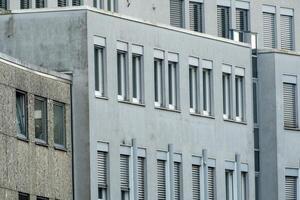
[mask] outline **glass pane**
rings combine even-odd
[[[34,113],[35,129],[35,138],[46,142],[47,138],[47,111],[46,100],[44,99],[35,99],[35,109]]]
[[[60,146],[65,146],[65,123],[64,110],[64,106],[61,104],[54,104],[53,108],[54,116],[54,140],[55,144],[62,145]]]
[[[16,95],[16,109],[17,133],[26,137],[27,136],[26,129],[26,118],[25,105],[25,101],[26,99],[25,94],[24,94],[17,92]]]

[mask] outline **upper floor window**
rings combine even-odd
[[[96,37],[94,39],[96,44],[94,46],[94,55],[95,61],[94,59],[95,69],[94,67],[95,73],[95,95],[101,97],[105,97],[107,96],[106,85],[106,78],[107,80],[106,71],[106,59],[105,42],[106,42],[104,38]]]
[[[197,66],[190,65],[189,68],[189,82],[190,100],[190,112],[193,113],[198,113],[199,111],[199,99],[198,101],[199,95],[199,85],[198,80],[199,80],[198,76],[199,72],[198,63],[196,63]]]
[[[166,199],[167,194],[166,193],[167,188],[166,187],[166,182],[167,177],[166,168],[167,170],[166,164],[166,160],[158,159],[157,162],[157,198],[160,199]]]
[[[155,58],[154,61],[154,84],[155,102],[155,106],[160,107],[164,106],[164,77],[163,79],[164,71],[164,61],[162,58],[164,57],[159,57],[161,58]]]
[[[289,13],[285,13],[280,15],[280,26],[281,44],[281,49],[292,50],[294,49],[294,34],[293,36],[294,28],[294,23],[293,14],[293,10],[287,9],[285,10],[290,11]]]
[[[118,42],[117,61],[117,65],[118,83],[118,100],[128,100],[129,89],[128,70],[128,51],[127,53],[128,48],[127,43],[119,42]]]
[[[194,1],[190,1],[189,3],[189,7],[190,25],[190,30],[196,31],[199,32],[203,32],[202,28],[203,24],[203,18],[202,3],[201,3]]]
[[[46,0],[37,0],[34,2],[36,2],[35,6],[37,7],[35,8],[44,8],[48,5],[45,4],[47,3]]]
[[[173,26],[182,28],[184,25],[184,17],[183,4],[183,0],[170,0],[170,24]]]
[[[128,200],[130,197],[130,180],[129,159],[129,155],[125,155],[121,154],[120,157],[120,177],[121,195],[121,200]]]
[[[275,13],[273,13],[263,12],[263,41],[264,47],[271,48],[276,48],[275,30]]]
[[[93,5],[95,8],[102,9],[104,8],[104,0],[93,0]]]
[[[27,129],[27,96],[24,92],[18,91],[16,93],[16,116],[17,128],[17,132],[18,136],[22,137],[22,138],[26,139],[28,138]]]
[[[143,65],[143,47],[135,45],[133,45],[132,48],[132,99],[133,103],[143,103],[144,101],[144,92],[143,88],[144,82],[144,75],[143,70],[144,72]]]
[[[49,200],[49,198],[45,197],[38,196],[37,195],[36,200]]]
[[[35,109],[34,114],[35,132],[35,138],[36,138],[38,142],[47,143],[47,100],[44,98],[39,97],[35,97],[34,106]]]
[[[244,121],[244,76],[237,75],[235,76],[235,80],[236,104],[236,121]]]
[[[20,9],[27,9],[31,8],[31,4],[30,0],[20,0]]]
[[[58,0],[57,2],[57,6],[60,7],[66,7],[67,5],[67,0]]]
[[[220,6],[218,6],[217,9],[217,18],[218,32],[218,36],[220,37],[229,38],[230,20],[230,7]]]
[[[107,200],[107,191],[108,183],[107,185],[108,175],[108,144],[106,143],[99,143],[96,145],[100,147],[97,149],[97,173],[98,191],[98,200]]]
[[[169,60],[168,65],[168,79],[169,101],[169,108],[172,109],[178,109],[178,105],[179,87],[178,78],[179,80],[178,71],[178,55],[176,54],[170,54],[168,55],[173,55],[174,59]]]
[[[231,67],[230,70],[230,71],[223,72],[222,78],[223,86],[223,118],[226,119],[230,119],[232,118],[231,109],[231,77],[231,73],[227,73],[231,71]]]
[[[226,170],[225,175],[226,185],[225,183],[226,189],[226,200],[234,200],[234,190],[233,175],[233,171],[231,170]]]
[[[19,192],[18,196],[18,200],[29,200],[30,196],[29,194],[25,193],[23,193]]]
[[[78,6],[82,5],[82,1],[81,3],[82,0],[72,0],[72,6]]]
[[[193,199],[201,200],[200,199],[201,195],[200,190],[201,190],[200,183],[201,182],[200,175],[201,172],[200,171],[201,168],[200,164],[193,164],[192,167],[192,195]]]
[[[297,112],[296,93],[297,95],[296,88],[296,79],[297,78],[291,77],[291,82],[284,82],[283,85],[283,96],[284,120],[284,127],[291,128],[296,128],[298,127],[297,118]]]
[[[182,195],[181,192],[182,183],[181,182],[182,178],[181,173],[181,162],[179,162],[175,161],[173,167],[173,178],[174,184],[173,182],[174,188],[174,200],[179,200],[183,197],[180,196]]]
[[[242,200],[248,200],[248,172],[243,172],[245,171],[241,172],[241,192]]]
[[[65,108],[64,104],[58,102],[54,102],[53,107],[53,125],[54,139],[54,143],[57,147],[64,148],[65,148],[66,144],[65,124]]]
[[[246,9],[237,8],[236,11],[236,29],[239,31],[248,31],[249,29],[249,25],[248,10]]]
[[[0,0],[0,9],[2,9],[7,10],[8,8],[7,3],[8,5],[8,1],[6,0]]]
[[[285,198],[286,200],[293,199],[291,200],[296,200],[298,195],[297,194],[298,188],[297,190],[298,184],[297,185],[298,179],[298,177],[296,176],[285,176]]]
[[[208,199],[210,200],[214,200],[215,198],[215,192],[216,194],[215,189],[215,168],[213,167],[208,167],[207,176],[207,183],[208,181],[207,185]]]
[[[210,61],[204,60],[202,66],[202,83],[203,99],[202,101],[203,103],[202,107],[203,111],[203,115],[207,116],[211,116],[212,114],[212,99],[213,101],[212,94],[213,91],[212,86],[212,81],[213,83],[212,74],[212,62]]]

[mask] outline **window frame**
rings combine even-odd
[[[129,70],[128,65],[129,67],[128,60],[128,51],[126,51],[118,49],[117,52],[117,72],[118,90],[118,100],[121,101],[129,101],[129,97],[128,99],[129,93]],[[122,60],[119,60],[120,59]]]
[[[66,111],[65,104],[57,101],[53,101],[53,133],[54,137],[53,142],[54,140],[54,146],[57,148],[62,149],[66,149],[67,147],[67,143],[66,126]],[[54,109],[55,106],[61,107],[62,108],[63,120],[63,127],[62,125],[63,131],[63,141],[64,139],[63,143],[65,144],[60,144],[56,143],[55,138],[54,126],[55,120],[54,121],[55,116]]]
[[[43,117],[45,118],[41,120],[43,121],[41,122],[44,123],[44,128],[43,126],[45,133],[45,138],[44,140],[37,137],[36,126],[36,119],[34,115],[34,119],[35,133],[35,138],[36,142],[44,144],[47,144],[48,142],[48,102],[47,98],[42,97],[38,96],[35,96],[34,99],[34,112],[36,112],[36,101],[38,101],[42,102],[43,106],[44,112],[42,115],[42,119]]]
[[[132,53],[132,77],[132,102],[138,104],[143,104],[144,102],[144,58],[143,54],[137,53]],[[135,65],[139,62],[139,66]]]
[[[190,24],[188,25],[190,25],[189,29],[194,31],[203,33],[204,27],[204,22],[203,24],[204,20],[203,13],[204,8],[203,7],[203,3],[196,0],[190,0],[189,3],[189,14]],[[191,24],[191,6],[196,7],[197,7],[198,13],[199,11],[199,16],[197,18],[199,19],[197,19],[198,21],[197,30],[195,30],[195,23],[193,24]],[[193,13],[195,19],[195,13]],[[193,25],[193,28],[190,27],[192,27]],[[194,7],[193,9],[195,9]]]
[[[232,16],[231,9],[229,6],[217,5],[217,15],[218,13],[219,8],[221,12],[224,12],[224,15],[225,19],[220,18],[221,22],[218,21],[219,18],[217,16],[217,26],[218,31],[220,28],[219,25],[222,25],[222,31],[221,36],[219,32],[218,33],[218,35],[219,37],[228,38],[230,37],[231,19],[231,14]],[[224,22],[226,24],[223,24],[223,20]]]
[[[232,74],[227,72],[222,71],[222,82],[223,100],[223,119],[228,120],[232,119],[232,94]]]
[[[239,75],[236,74],[235,77],[235,120],[238,122],[244,122],[245,120],[245,76]]]
[[[299,85],[298,87],[297,77],[295,76],[286,75],[282,78],[284,79],[282,83],[282,95],[283,113],[283,125],[285,129],[298,129],[299,127],[299,101],[298,103],[299,99],[298,94],[299,94],[298,89]],[[293,85],[294,89],[295,97],[294,101],[295,103],[295,126],[288,126],[285,122],[285,112],[286,112],[284,108],[285,107],[284,96],[284,85],[286,84]]]
[[[202,93],[203,91],[202,97],[203,95],[202,104],[202,112],[203,116],[212,116],[212,108],[213,100],[212,95],[213,91],[212,80],[213,79],[212,74],[212,69],[206,68],[204,67],[202,70]],[[206,78],[203,77],[205,76]]]
[[[110,157],[109,150],[109,144],[104,142],[98,142],[97,145],[97,149],[96,154],[97,152],[96,159],[96,164],[95,164],[97,167],[97,182],[98,200],[108,200],[109,198],[109,183],[108,185],[109,177],[109,161]],[[98,153],[101,152],[105,154],[106,169],[105,172],[106,178],[106,185],[103,186],[99,185],[98,174]],[[100,193],[103,195],[101,199],[100,197]]]
[[[199,70],[200,72],[199,66],[197,66],[189,64],[189,87],[190,109],[190,113],[200,113],[199,104],[200,104],[199,99],[200,92],[199,83]]]
[[[172,110],[178,110],[179,108],[179,74],[178,70],[179,66],[178,62],[173,61],[169,60],[168,63],[168,108]]]
[[[97,44],[94,44],[94,74],[95,78],[94,83],[95,96],[100,98],[102,97],[107,98],[107,67],[106,50],[105,46]],[[101,58],[102,63],[103,64],[99,65],[99,53],[101,54],[102,60]],[[98,86],[98,91],[97,89]],[[98,83],[97,81],[98,79]]]
[[[165,84],[165,62],[164,58],[165,57],[161,58],[154,57],[154,97],[154,103],[155,107],[164,107],[165,105],[165,88],[164,90]],[[158,62],[159,64],[159,65],[157,64]],[[157,73],[158,72],[160,73]]]
[[[27,193],[22,192],[18,192],[18,200],[30,200],[30,195]]]
[[[17,104],[17,94],[19,94],[23,96],[24,97],[22,101],[23,105],[22,106],[22,115],[24,126],[24,134],[20,133],[19,134],[18,128],[19,130],[19,126],[18,124],[16,125],[17,129],[17,136],[18,138],[27,140],[29,139],[28,126],[28,96],[27,92],[22,91],[20,90],[16,90],[15,94],[16,96],[16,123],[18,122],[17,117],[17,109],[18,111]]]

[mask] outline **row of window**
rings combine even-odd
[[[145,104],[144,93],[144,69],[143,46],[131,45],[131,55],[128,52],[128,43],[121,42],[117,42],[117,70],[118,92],[118,100],[123,101],[129,101],[133,103],[141,104]],[[154,93],[154,103],[155,107],[165,108],[172,110],[180,110],[179,77],[179,54],[154,49],[153,64],[154,75],[153,79]],[[189,71],[189,80],[190,112],[206,116],[213,116],[213,62],[208,60],[201,60],[195,57],[189,57],[188,69]],[[245,69],[224,64],[222,68],[223,72],[222,80],[223,90],[223,109],[224,119],[229,119],[239,121],[245,121],[245,93],[244,89],[245,85]],[[98,97],[107,97],[107,73],[105,45],[105,39],[98,37],[95,40],[96,43],[94,52],[95,54],[95,95]],[[129,56],[131,56],[132,65],[129,67]]]
[[[18,200],[30,200],[30,195],[26,193],[19,192],[18,196]],[[48,200],[50,199],[45,197],[39,196],[38,197],[37,195],[36,200]]]
[[[34,127],[36,142],[44,144],[48,144],[48,103],[46,98],[35,96],[34,101]],[[16,111],[17,133],[18,137],[22,139],[28,139],[28,108],[27,110],[28,105],[27,94],[22,91],[16,91]],[[65,107],[63,103],[53,101],[53,122],[54,142],[57,147],[65,148],[66,143],[65,126]]]
[[[146,150],[138,147],[134,155],[134,150],[130,147],[121,146],[120,163],[120,188],[121,200],[127,200],[134,199],[145,200],[147,192],[146,183],[147,178],[146,177]],[[156,179],[157,199],[160,200],[172,199],[177,200],[183,199],[183,195],[182,158],[181,154],[174,153],[172,155],[168,152],[157,151],[156,170]],[[191,171],[192,177],[190,178],[192,185],[192,194],[193,200],[207,199],[214,200],[216,197],[216,183],[215,160],[209,159],[205,168],[201,157],[193,156],[192,160]],[[246,164],[242,164],[240,175],[237,174],[236,163],[227,161],[226,162],[225,178],[226,182],[225,186],[226,190],[226,200],[231,200],[235,199],[234,195],[238,192],[237,187],[240,187],[240,191],[243,200],[248,200],[248,179],[247,166]],[[108,171],[109,173],[108,164],[109,157],[108,148],[108,144],[102,142],[97,152],[97,169],[98,191],[98,200],[105,200],[109,199]],[[240,176],[240,186],[237,183]],[[207,198],[203,196],[201,195],[207,195]]]

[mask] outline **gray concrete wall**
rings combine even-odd
[[[57,199],[68,200],[72,200],[72,157],[71,124],[71,81],[58,78],[41,73],[37,74],[35,70],[22,69],[4,61],[0,57],[0,149],[0,199],[7,200],[13,200],[18,199],[18,192],[23,192],[31,195],[31,199],[35,199],[37,195],[47,197],[52,200]],[[35,95],[47,98],[48,128],[48,145],[44,146],[36,144],[34,129],[34,99]],[[66,140],[66,150],[58,150],[54,147],[53,118],[53,101],[57,101],[65,104]],[[16,114],[16,90],[21,90],[27,93],[28,101],[27,110],[28,108],[28,140],[20,140],[17,135]]]

